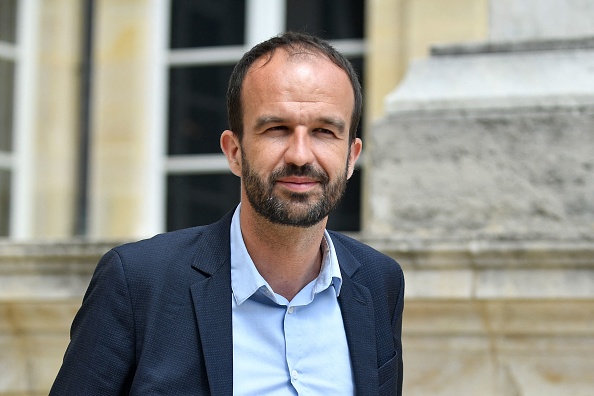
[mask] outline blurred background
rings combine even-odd
[[[308,31],[327,39],[352,61],[362,80],[365,110],[360,132],[365,150],[339,209],[330,217],[328,228],[344,231],[394,257],[405,269],[407,288],[403,334],[406,395],[594,395],[594,77],[594,2],[583,0],[0,0],[0,237],[0,396],[47,395],[68,342],[68,330],[98,258],[115,244],[171,230],[213,222],[235,207],[239,199],[239,179],[232,175],[219,148],[219,135],[227,126],[224,92],[233,66],[250,46],[286,30]]]

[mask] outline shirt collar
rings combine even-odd
[[[274,292],[270,286],[260,274],[254,264],[248,252],[243,240],[240,223],[240,217],[241,203],[236,209],[232,219],[230,233],[231,255],[231,285],[235,302],[240,305],[254,294],[260,290],[269,296],[274,296]],[[320,273],[315,280],[313,291],[315,295],[333,285],[337,297],[339,295],[342,283],[342,279],[339,265],[334,246],[329,234],[325,229],[321,249],[322,247],[322,263]]]

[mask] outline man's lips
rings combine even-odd
[[[306,177],[302,177],[295,176],[291,177],[286,177],[277,179],[276,182],[277,184],[282,186],[287,189],[294,191],[307,191],[313,188],[319,184],[319,181]]]

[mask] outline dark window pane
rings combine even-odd
[[[245,15],[245,1],[229,0],[172,0],[171,13],[171,48],[186,48],[215,46],[244,45]]]
[[[334,212],[330,214],[327,227],[329,229],[340,231],[359,231],[361,227],[360,220],[361,198],[362,191],[361,174],[361,170],[357,168],[348,183],[347,189],[341,202]],[[363,69],[364,65],[363,58],[349,58],[349,59],[358,75],[362,84]],[[362,126],[365,120],[361,119],[357,133],[358,138],[362,136]]]
[[[11,175],[9,171],[4,170],[0,170],[0,236],[8,236],[9,230],[10,197],[10,191]]]
[[[12,151],[12,138],[13,116],[13,92],[14,70],[13,62],[0,59],[0,151]]]
[[[340,231],[359,231],[360,229],[361,186],[361,171],[357,168],[348,182],[346,191],[339,205],[329,216],[327,227],[329,229]]]
[[[221,133],[228,128],[225,95],[232,66],[211,66],[207,67],[173,68],[170,72],[170,89],[169,96],[170,100],[169,117],[169,146],[168,151],[170,155],[183,154],[193,154],[220,153],[219,138]]]
[[[0,0],[0,41],[4,41],[14,43],[16,34],[16,11],[17,7],[16,0]]]
[[[168,180],[167,209],[167,229],[172,230],[200,225],[209,224],[216,221],[236,206],[240,200],[240,179],[232,174],[201,175],[169,175]]]
[[[308,32],[329,40],[340,39],[360,39],[364,37],[364,0],[287,0],[287,17],[286,24],[287,30],[300,31]]]

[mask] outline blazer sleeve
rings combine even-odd
[[[65,354],[63,363],[50,392],[50,396],[72,395],[77,394],[91,396],[127,395],[135,360],[134,320],[130,294],[121,258],[115,250],[111,250],[99,262],[84,297],[82,305],[73,322],[70,335],[70,342]]]

